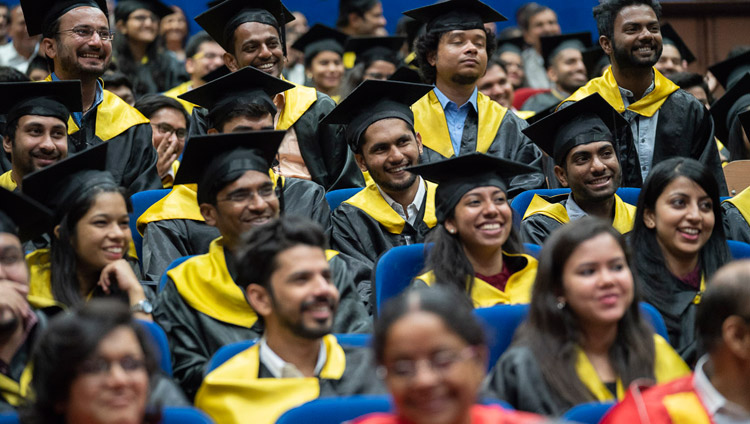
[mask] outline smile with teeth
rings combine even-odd
[[[106,251],[110,253],[119,254],[121,254],[123,251],[123,247],[121,246],[111,246],[113,247],[108,247],[104,249]]]
[[[91,54],[81,54],[81,57],[88,58],[92,58],[99,59],[100,57],[100,55],[98,54],[93,54],[89,53]]]
[[[259,69],[262,70],[267,70],[272,68],[275,64],[276,63],[265,63],[267,64],[262,64],[256,67]]]
[[[482,230],[496,230],[501,228],[501,224],[497,223],[485,223],[487,224],[482,224],[479,228]]]
[[[606,177],[601,177],[590,181],[589,184],[596,185],[604,183],[608,181],[609,181],[610,177],[608,176]]]
[[[689,235],[696,235],[700,233],[700,230],[696,228],[680,228],[679,231]]]

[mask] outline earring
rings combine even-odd
[[[559,310],[561,310],[565,308],[566,304],[565,300],[561,298],[559,298],[557,303],[556,305]]]
[[[456,230],[453,228],[449,229],[448,228],[448,232],[453,235],[454,234],[456,233]]]

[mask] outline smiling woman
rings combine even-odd
[[[338,101],[345,68],[343,62],[344,45],[348,37],[345,34],[320,24],[316,24],[295,42],[292,47],[304,52],[307,77],[315,88]]]

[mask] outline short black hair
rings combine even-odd
[[[25,74],[12,67],[6,66],[0,66],[0,82],[25,82],[30,80]]]
[[[444,34],[450,31],[443,32],[428,32],[418,37],[415,43],[416,58],[420,73],[424,82],[428,84],[434,84],[436,77],[436,67],[429,64],[427,58],[430,53],[437,51],[440,40]],[[484,29],[486,36],[486,50],[488,58],[492,57],[497,46],[495,34],[491,30]]]
[[[214,114],[209,114],[209,119],[211,127],[224,134],[223,126],[229,121],[237,117],[260,118],[268,114],[273,118],[276,112],[263,102],[251,102],[235,106],[232,110],[219,117],[215,117]]]
[[[104,83],[103,86],[104,89],[108,89],[111,87],[119,87],[124,86],[128,87],[132,92],[133,86],[132,82],[128,76],[123,73],[119,71],[108,70],[103,74],[102,79]]]
[[[532,3],[527,3],[519,7],[516,14],[517,22],[522,31],[527,31],[530,20],[536,15],[540,13],[549,10],[553,11],[551,8],[543,5],[541,5],[535,2],[530,2]]]
[[[670,80],[684,90],[695,87],[699,87],[703,89],[706,94],[709,104],[714,102],[707,84],[701,74],[690,72],[679,72],[668,76]]]
[[[46,57],[36,56],[29,62],[25,75],[29,78],[32,71],[38,69],[42,70],[50,74],[49,66]]]
[[[719,269],[711,280],[697,308],[696,319],[696,326],[701,348],[704,353],[710,353],[721,345],[722,337],[722,327],[727,318],[733,315],[738,315],[750,323],[750,285],[746,284],[750,277],[750,260],[743,260],[730,263]]]
[[[189,124],[189,120],[190,118],[182,104],[178,101],[176,99],[159,94],[147,94],[140,97],[135,103],[134,107],[143,114],[146,118],[151,119],[152,115],[162,108],[171,108],[179,111],[185,119],[186,123],[186,128]]]
[[[210,42],[216,42],[206,31],[200,31],[189,38],[186,45],[185,49],[185,53],[187,58],[191,58],[197,54],[200,47],[203,43]]]
[[[336,26],[340,28],[348,25],[349,21],[348,17],[350,13],[355,13],[359,16],[364,16],[365,13],[375,7],[379,0],[359,0],[355,1],[349,0],[339,0],[339,14],[337,19]]]
[[[598,31],[600,36],[605,36],[611,40],[614,33],[614,22],[619,12],[624,8],[630,6],[645,5],[650,7],[654,12],[658,20],[660,20],[662,11],[661,6],[658,0],[602,0],[601,3],[593,8],[593,15],[596,22]]]

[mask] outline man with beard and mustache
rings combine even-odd
[[[703,163],[709,168],[719,184],[721,194],[726,195],[727,189],[714,137],[714,125],[711,116],[699,101],[666,78],[653,67],[662,53],[662,38],[659,21],[662,6],[655,0],[606,0],[593,9],[600,36],[598,42],[609,57],[612,64],[602,77],[595,78],[571,95],[561,107],[582,99],[596,91],[629,122],[629,131],[618,147],[618,151],[623,177],[622,185],[628,187],[641,187],[652,167],[666,158],[677,156],[691,157]]]
[[[541,171],[542,152],[522,134],[521,130],[527,126],[526,122],[477,90],[477,81],[485,73],[488,59],[495,47],[494,34],[484,29],[484,23],[507,20],[489,6],[477,0],[450,0],[403,13],[426,24],[426,32],[416,40],[417,59],[424,82],[434,84],[434,89],[413,105],[415,131],[421,134],[424,148],[420,158],[423,163],[429,163],[464,154],[478,152],[530,165],[540,170],[516,176],[510,183],[508,197],[513,197],[521,191],[539,188],[545,185],[545,178]]]
[[[45,81],[80,80],[83,112],[72,112],[68,132],[69,152],[75,153],[106,141],[112,141],[107,152],[107,169],[115,177],[115,181],[132,193],[144,190],[161,188],[161,181],[156,169],[157,155],[152,145],[152,131],[147,119],[139,112],[108,90],[104,90],[99,79],[108,67],[111,58],[113,33],[109,29],[106,0],[24,0],[20,3],[25,13],[27,29],[30,35],[42,34],[41,49],[45,54],[53,72]]]
[[[571,193],[554,196],[535,195],[525,213],[521,225],[521,233],[524,241],[541,245],[554,230],[565,224],[588,215],[596,216],[612,222],[613,227],[622,233],[627,233],[632,229],[636,206],[625,203],[615,192],[620,187],[621,171],[615,148],[618,143],[618,135],[628,124],[600,95],[596,93],[531,125],[523,131],[544,151],[555,160],[554,173],[561,186],[571,188]]]
[[[273,98],[278,112],[275,118],[275,129],[288,130],[280,149],[279,175],[302,176],[321,185],[327,190],[364,186],[364,179],[344,141],[341,129],[337,126],[319,126],[318,121],[335,107],[334,101],[326,95],[308,87],[297,85]],[[225,0],[194,19],[224,48],[224,64],[233,72],[247,66],[251,66],[277,78],[281,78],[286,60],[286,51],[284,25],[295,19],[291,12],[278,0],[259,0],[250,4],[245,0]],[[203,118],[206,111],[196,108],[193,114],[194,122],[191,132],[205,133],[207,128]]]
[[[0,83],[0,90],[3,94],[4,101],[0,102],[0,113],[5,115],[7,122],[3,139],[3,148],[11,163],[11,169],[0,176],[0,186],[8,190],[15,190],[19,187],[24,176],[67,157],[68,153],[68,121],[71,111],[78,111],[82,110],[80,92],[81,86],[78,80],[45,84],[39,84],[31,82]]]
[[[426,235],[436,223],[434,208],[435,184],[427,182],[418,176],[404,171],[405,167],[416,165],[422,152],[422,138],[414,129],[414,118],[409,106],[432,90],[432,86],[402,82],[369,80],[364,82],[321,121],[321,125],[332,124],[346,124],[345,137],[362,171],[368,171],[374,183],[369,185],[353,197],[341,203],[332,214],[331,247],[360,261],[371,270],[380,255],[395,246],[424,242]],[[358,282],[358,289],[363,299],[369,299],[371,294],[370,280]]]
[[[241,234],[253,228],[261,226],[278,217],[280,212],[279,199],[268,171],[284,136],[284,131],[258,131],[251,132],[195,136],[188,142],[174,184],[197,184],[197,202],[206,224],[217,227],[222,236],[212,241],[206,254],[192,257],[167,272],[167,281],[160,293],[153,312],[154,320],[164,328],[168,336],[173,360],[174,376],[190,399],[194,396],[202,380],[208,360],[222,345],[255,338],[263,334],[264,326],[255,310],[247,303],[241,289],[236,285],[237,271],[234,255],[239,247]],[[331,279],[341,295],[340,309],[332,326],[336,332],[366,332],[371,330],[371,322],[353,283],[354,278],[344,259],[336,251],[326,251],[331,268]]]
[[[334,272],[326,259],[326,238],[321,228],[311,221],[297,217],[284,217],[257,228],[246,235],[236,257],[238,277],[235,289],[244,293],[243,297],[265,324],[265,331],[261,339],[251,347],[237,354],[207,374],[197,394],[195,405],[206,412],[218,423],[245,423],[272,424],[286,411],[313,399],[325,397],[384,392],[384,388],[376,374],[369,348],[341,346],[331,332],[335,330],[335,318],[341,311],[339,292],[333,281]]]

